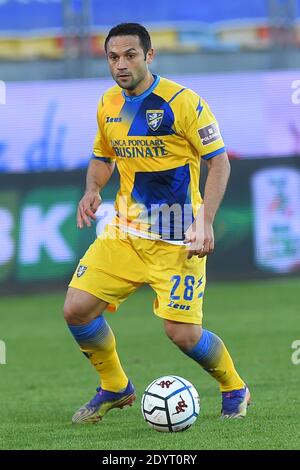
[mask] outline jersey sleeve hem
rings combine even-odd
[[[91,159],[93,159],[107,163],[112,163],[114,160],[111,158],[110,157],[98,156],[93,153],[91,157]]]
[[[209,153],[202,156],[202,159],[207,160],[208,160],[220,154],[225,152],[225,146],[222,147],[214,151]]]

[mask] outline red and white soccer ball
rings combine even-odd
[[[200,408],[200,401],[198,392],[192,384],[184,378],[177,376],[163,376],[153,381],[146,389],[142,397],[141,406],[143,416],[146,422],[154,429],[161,432],[172,432],[183,431],[189,428],[196,420],[199,414]]]

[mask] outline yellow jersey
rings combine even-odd
[[[115,161],[120,175],[120,187],[116,199],[115,207],[117,215],[114,222],[124,230],[142,237],[160,239],[168,242],[181,244],[186,230],[196,215],[202,201],[199,189],[200,169],[200,157],[207,160],[223,153],[225,149],[217,121],[206,102],[193,91],[167,79],[154,75],[154,83],[139,96],[129,96],[117,85],[106,91],[99,102],[97,117],[98,129],[95,139],[92,158],[100,161],[111,162]]]

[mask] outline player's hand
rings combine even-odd
[[[196,220],[187,230],[185,234],[184,244],[188,245],[188,254],[187,258],[189,259],[196,255],[199,258],[201,258],[212,253],[214,249],[214,234],[213,227],[211,223],[206,222],[201,226],[197,225]]]
[[[96,216],[95,214],[102,201],[99,192],[86,192],[80,201],[78,205],[77,214],[77,227],[81,229],[85,226],[91,227],[91,219],[96,221]]]

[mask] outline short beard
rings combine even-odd
[[[118,80],[115,79],[115,80],[120,87],[125,90],[129,90],[131,91],[135,89],[142,80],[143,79],[133,81],[130,85],[126,86],[121,85],[118,81]]]

